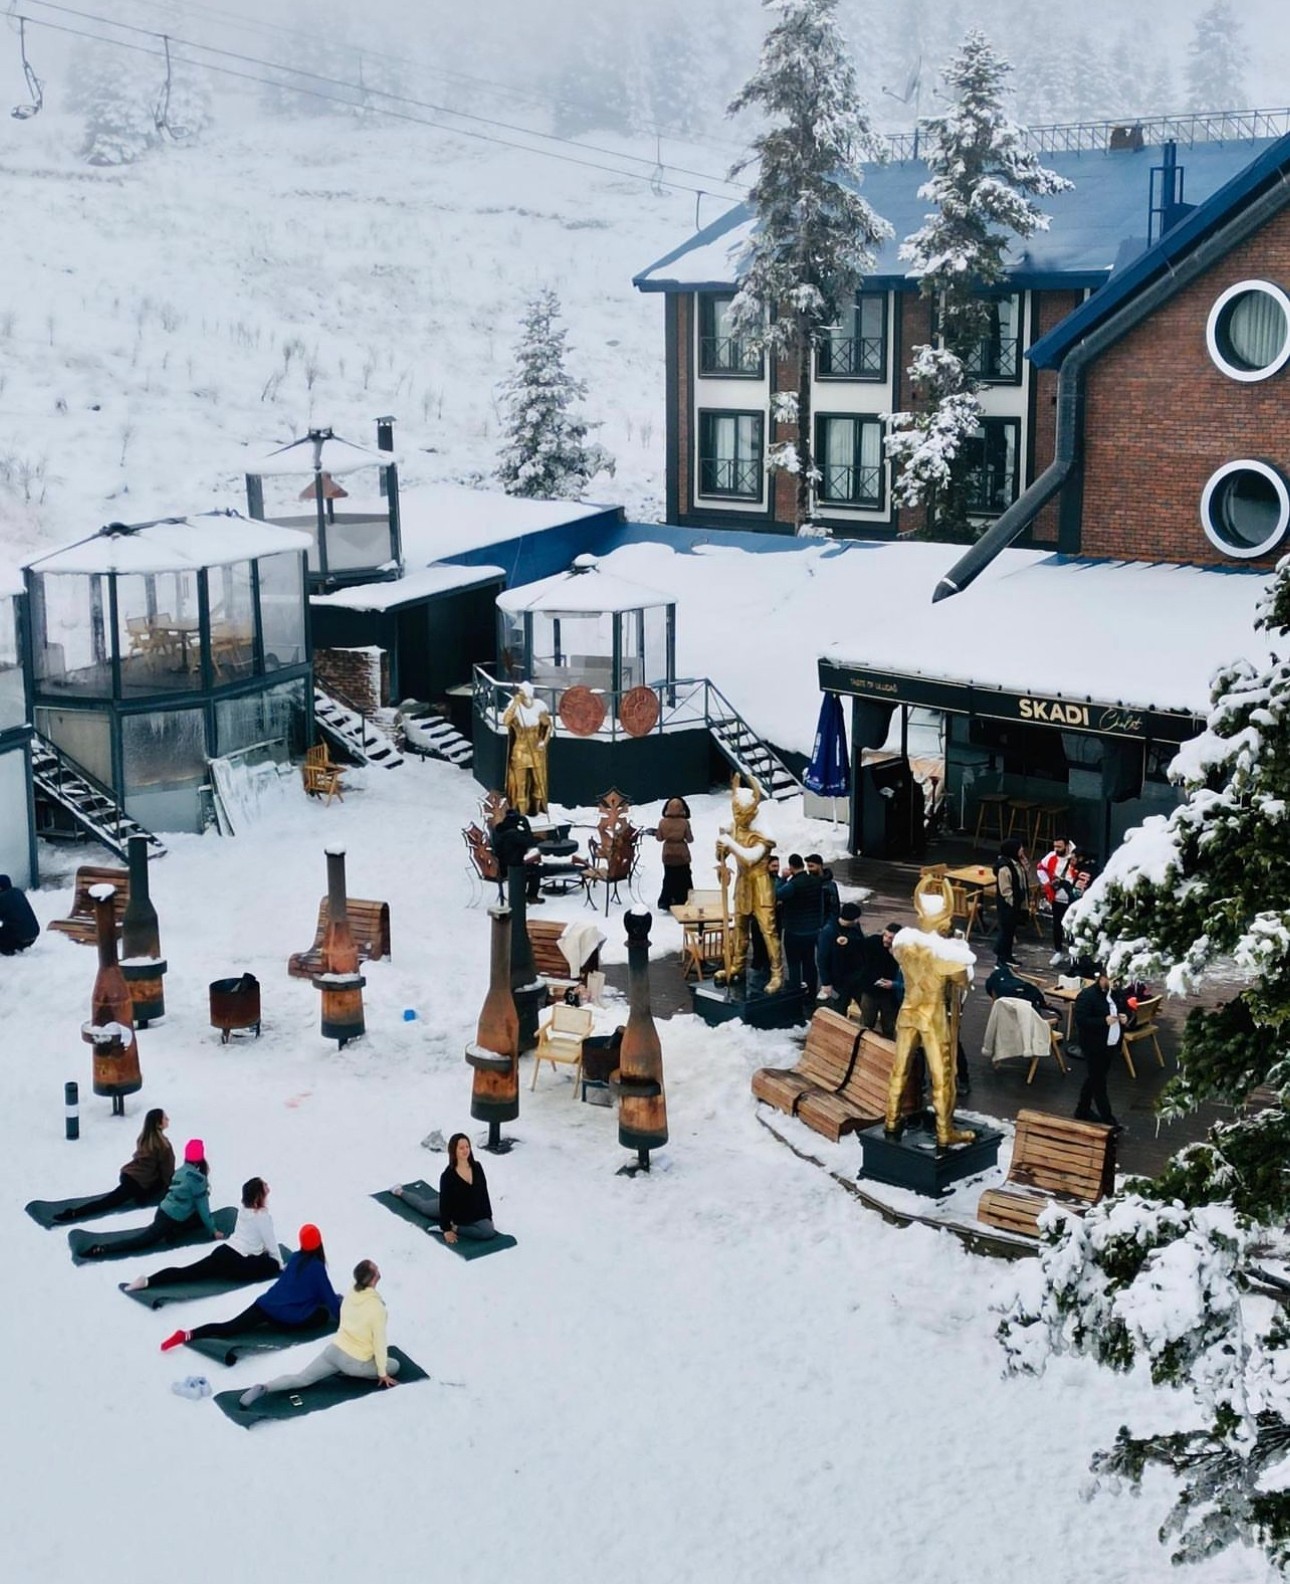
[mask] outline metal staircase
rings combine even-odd
[[[473,745],[444,718],[435,714],[422,717],[404,717],[402,722],[405,750],[415,755],[439,759],[468,770],[473,762]]]
[[[756,779],[766,796],[775,801],[784,801],[802,792],[802,784],[767,744],[763,742],[718,689],[709,681],[707,685],[706,717],[709,728],[716,746],[729,763],[742,774]]]
[[[389,731],[369,715],[316,684],[314,690],[314,716],[318,729],[332,742],[359,763],[392,768],[404,762]]]
[[[148,843],[150,856],[163,856],[167,850],[163,842],[127,814],[115,794],[84,771],[52,744],[38,734],[33,734],[32,745],[33,782],[38,793],[69,815],[79,829],[123,860],[128,858],[127,843],[130,836],[143,836]]]

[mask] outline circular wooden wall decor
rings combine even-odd
[[[583,736],[594,735],[602,726],[606,716],[606,707],[602,696],[583,685],[576,685],[564,690],[557,710],[562,724],[572,735]]]
[[[636,737],[647,735],[658,723],[660,712],[659,698],[650,687],[639,686],[632,689],[622,697],[618,712],[620,723],[629,735]]]

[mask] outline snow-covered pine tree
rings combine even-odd
[[[813,350],[824,328],[838,320],[873,262],[873,246],[893,233],[859,193],[864,160],[881,158],[881,149],[858,95],[855,73],[835,17],[837,0],[762,0],[763,8],[779,15],[766,34],[757,70],[729,104],[730,116],[755,107],[770,123],[753,140],[751,154],[732,168],[732,180],[756,161],[759,168],[748,195],[757,223],[738,261],[740,285],[731,308],[731,323],[751,344],[795,364],[794,388],[781,392],[776,418],[795,426],[795,438],[768,447],[768,466],[797,475],[795,518],[799,532],[810,524],[818,472],[813,459],[810,401]]]
[[[1188,50],[1186,77],[1189,110],[1214,112],[1246,108],[1248,102],[1244,81],[1247,54],[1240,27],[1229,0],[1214,0],[1198,18]]]
[[[135,162],[161,141],[153,116],[161,79],[149,75],[146,57],[98,45],[82,47],[73,55],[69,71],[69,104],[84,117],[79,153],[90,165],[117,166]]]
[[[570,375],[565,367],[566,331],[558,324],[560,305],[556,292],[544,288],[529,301],[522,319],[522,333],[516,349],[514,371],[499,387],[505,438],[495,475],[509,494],[537,498],[581,499],[595,474],[615,471],[614,458],[600,445],[588,442],[589,431],[596,426],[574,413],[574,404],[586,397],[586,384]]]
[[[1039,1369],[1050,1352],[1085,1354],[1119,1371],[1145,1361],[1155,1380],[1192,1394],[1191,1430],[1139,1433],[1123,1428],[1113,1448],[1093,1459],[1098,1477],[1137,1484],[1152,1465],[1175,1471],[1179,1492],[1160,1539],[1177,1542],[1176,1560],[1199,1560],[1237,1541],[1262,1545],[1277,1567],[1290,1567],[1290,1326],[1274,1268],[1290,1254],[1290,902],[1290,662],[1274,656],[1259,668],[1243,660],[1216,674],[1206,732],[1179,753],[1170,772],[1187,790],[1184,804],[1131,833],[1089,893],[1064,919],[1072,944],[1126,978],[1162,978],[1174,993],[1196,990],[1210,974],[1236,990],[1222,1004],[1187,1015],[1177,1068],[1161,1099],[1166,1118],[1193,1112],[1206,1099],[1233,1104],[1236,1119],[1213,1127],[1206,1142],[1185,1147],[1156,1180],[1133,1180],[1086,1215],[1048,1226],[1034,1289],[1020,1297],[1000,1329],[1015,1368]],[[1281,641],[1290,636],[1290,563],[1282,563],[1257,622]],[[1267,1108],[1242,1111],[1257,1088]]]
[[[1002,95],[1010,69],[981,32],[972,29],[942,74],[952,102],[947,112],[922,122],[924,157],[931,175],[918,194],[937,205],[922,228],[904,241],[900,252],[920,278],[920,294],[934,306],[938,344],[915,347],[909,373],[920,402],[919,410],[890,414],[887,453],[898,470],[892,494],[899,507],[928,506],[928,537],[959,542],[975,537],[969,516],[972,458],[966,445],[979,426],[978,377],[994,311],[987,294],[1005,278],[1004,252],[1013,237],[1026,238],[1049,223],[1030,198],[1064,191],[1073,184],[1041,165],[1005,112]]]

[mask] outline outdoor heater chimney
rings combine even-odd
[[[519,1019],[510,985],[510,939],[511,917],[509,908],[495,907],[488,910],[491,923],[490,966],[489,986],[478,1020],[475,1040],[466,1046],[465,1059],[473,1070],[470,1115],[489,1124],[488,1150],[504,1154],[513,1142],[500,1139],[500,1124],[519,1117],[518,1057]]]
[[[139,1090],[142,1085],[130,992],[117,960],[115,903],[116,887],[102,883],[89,889],[95,915],[98,955],[98,968],[92,992],[90,1020],[82,1026],[82,1039],[93,1048],[92,1074],[94,1094],[112,1099],[112,1115],[125,1116],[124,1097]]]
[[[321,971],[310,981],[321,993],[321,1031],[324,1038],[337,1040],[341,1050],[349,1040],[362,1036],[365,1030],[362,990],[366,980],[358,971],[358,954],[348,921],[344,850],[327,850],[328,894],[328,919],[321,950]]]

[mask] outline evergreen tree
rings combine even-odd
[[[964,445],[978,428],[981,413],[973,365],[990,329],[992,307],[985,294],[1005,279],[1005,251],[1012,237],[1027,238],[1049,223],[1030,198],[1064,191],[1072,184],[1044,167],[1023,145],[1020,133],[1004,112],[1003,93],[1010,66],[995,53],[983,34],[973,29],[942,75],[954,101],[948,112],[923,122],[924,156],[932,177],[918,192],[937,206],[922,228],[903,242],[900,255],[910,261],[936,316],[938,345],[916,347],[909,372],[921,404],[917,411],[892,413],[886,451],[899,470],[892,492],[898,506],[928,505],[930,537],[955,541],[974,537],[968,516],[972,460]]]
[[[1080,1219],[1050,1223],[1041,1253],[1041,1288],[1019,1299],[1000,1330],[1017,1368],[1040,1368],[1049,1351],[1085,1354],[1120,1371],[1145,1360],[1155,1381],[1192,1392],[1201,1427],[1167,1435],[1121,1431],[1114,1447],[1093,1459],[1098,1475],[1138,1483],[1149,1466],[1165,1466],[1179,1476],[1178,1497],[1160,1537],[1179,1541],[1175,1560],[1199,1560],[1236,1541],[1261,1544],[1279,1567],[1290,1565],[1290,1334],[1284,1311],[1258,1294],[1279,1286],[1265,1265],[1290,1254],[1290,1108],[1290,663],[1274,657],[1260,668],[1242,660],[1216,675],[1207,730],[1180,752],[1170,772],[1187,790],[1184,804],[1131,833],[1086,898],[1069,911],[1064,924],[1075,948],[1105,961],[1112,975],[1162,977],[1174,993],[1198,989],[1211,969],[1242,987],[1221,1006],[1191,1011],[1161,1110],[1168,1119],[1192,1112],[1205,1100],[1243,1106],[1258,1088],[1270,1107],[1213,1127],[1207,1141],[1183,1149],[1155,1181],[1135,1180]],[[1257,623],[1283,640],[1290,635],[1290,566],[1282,565]]]
[[[79,154],[92,165],[117,166],[135,162],[161,141],[153,114],[160,83],[145,75],[149,63],[142,56],[101,45],[83,47],[73,56],[69,74],[69,102],[84,118]]]
[[[813,459],[810,395],[813,350],[824,328],[835,322],[873,262],[872,247],[893,232],[857,191],[863,176],[862,160],[881,158],[881,150],[857,95],[856,78],[835,18],[837,0],[762,0],[763,9],[780,14],[767,33],[756,72],[728,105],[730,116],[755,106],[770,122],[754,139],[751,156],[732,167],[732,178],[759,161],[749,200],[757,222],[738,262],[741,283],[730,313],[735,327],[754,345],[795,365],[795,388],[781,393],[775,412],[780,421],[795,425],[796,441],[779,442],[768,449],[768,465],[797,475],[795,518],[799,531],[809,524],[818,472]]]
[[[600,471],[614,473],[615,461],[604,448],[587,440],[593,425],[574,414],[574,403],[586,397],[585,383],[572,377],[565,368],[566,332],[559,324],[560,302],[552,290],[540,290],[527,305],[522,321],[522,334],[517,347],[514,373],[500,386],[505,438],[495,475],[509,494],[537,498],[581,499],[592,478]]]
[[[1248,105],[1243,79],[1248,55],[1229,0],[1214,0],[1197,20],[1188,52],[1186,75],[1189,109],[1197,111],[1240,110]]]

